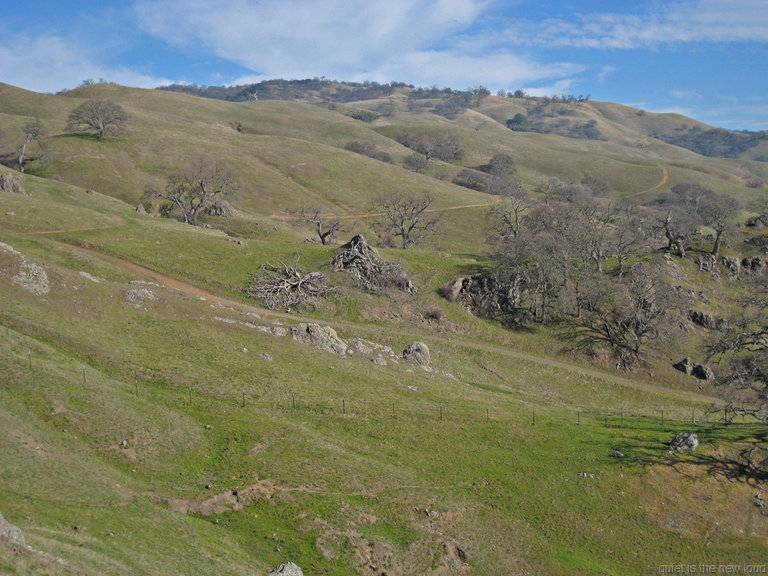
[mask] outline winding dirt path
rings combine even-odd
[[[667,167],[661,167],[662,173],[662,177],[660,181],[656,185],[649,189],[637,193],[639,194],[643,194],[647,193],[652,192],[661,188],[668,182],[669,178],[669,171]]]

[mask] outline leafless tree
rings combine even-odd
[[[71,112],[68,121],[67,128],[71,130],[81,128],[95,133],[100,141],[107,136],[117,136],[123,133],[129,116],[120,105],[110,100],[99,99],[86,101]]]
[[[722,242],[725,236],[736,228],[735,218],[740,210],[740,203],[730,196],[714,194],[716,193],[709,191],[702,196],[700,204],[700,213],[704,225],[711,227],[715,233],[715,238],[712,251],[713,255],[717,256]]]
[[[192,161],[187,168],[168,177],[168,181],[164,191],[158,190],[150,186],[145,189],[145,195],[161,199],[179,210],[185,222],[192,225],[197,225],[199,212],[224,197],[234,194],[240,187],[239,181],[234,171],[230,169],[219,165],[208,157],[200,156]]]
[[[428,190],[418,196],[394,192],[386,196],[381,197],[374,201],[373,210],[380,214],[374,225],[380,232],[388,234],[395,238],[400,238],[403,250],[419,244],[435,234],[439,220],[439,215],[430,214],[429,209],[436,199]]]
[[[318,271],[307,272],[295,265],[291,266],[280,261],[278,264],[264,263],[256,274],[252,275],[250,282],[245,291],[246,295],[262,302],[270,309],[283,308],[302,308],[319,299],[326,298],[335,293],[335,289],[328,284],[327,279],[323,273]]]
[[[19,171],[23,173],[25,169],[24,164],[29,145],[35,141],[38,145],[44,157],[47,153],[47,147],[45,143],[45,139],[47,135],[47,131],[38,118],[26,124],[24,130],[24,139],[22,143],[18,148],[17,164]]]
[[[489,218],[491,222],[491,230],[492,236],[496,242],[506,242],[517,239],[520,233],[524,218],[531,210],[533,202],[519,180],[507,179],[507,185],[500,191],[501,199],[499,203],[492,206],[489,210]]]
[[[318,237],[323,245],[329,244],[334,233],[343,230],[343,226],[340,220],[324,216],[319,208],[308,208],[302,207],[298,212],[304,222],[313,225],[316,231]]]
[[[768,319],[768,291],[765,287],[766,277],[765,273],[756,279],[756,295],[742,304],[742,316],[736,321],[731,323],[728,329],[709,346],[710,357],[722,365],[723,369],[717,383],[723,388],[729,403],[727,412],[733,415],[750,415],[762,422],[768,424]]]
[[[588,350],[603,346],[611,350],[622,367],[626,368],[642,357],[648,340],[662,331],[666,326],[665,320],[671,311],[675,309],[676,299],[672,290],[662,282],[660,272],[642,263],[634,266],[629,270],[625,282],[613,284],[613,289],[602,291],[601,299],[594,303],[593,310],[586,310],[580,316],[568,318],[563,325],[563,334],[577,349]]]

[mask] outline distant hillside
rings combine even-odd
[[[404,83],[392,82],[384,85],[376,82],[353,83],[314,78],[301,80],[274,79],[246,85],[230,86],[204,86],[175,84],[158,88],[162,90],[180,92],[208,98],[239,102],[257,99],[337,103],[364,102],[390,97],[396,93],[405,94],[415,108],[426,107],[418,101],[431,100],[427,108],[434,113],[451,119],[471,107],[477,107],[490,93],[482,86],[462,91],[448,88],[419,88]],[[501,91],[498,96],[521,100],[527,114],[519,113],[505,121],[511,129],[577,138],[601,140],[605,138],[594,119],[580,120],[576,104],[589,102],[590,96],[565,95],[549,97],[531,97],[519,90],[514,92]],[[768,132],[739,132],[682,123],[670,131],[662,130],[651,132],[650,136],[708,157],[738,158],[751,149],[768,140]],[[761,154],[753,159],[768,162],[768,154]]]

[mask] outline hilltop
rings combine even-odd
[[[760,213],[768,174],[768,143],[758,135],[727,134],[724,157],[705,156],[676,144],[713,129],[683,116],[654,114],[606,102],[483,95],[473,99],[400,85],[346,91],[343,84],[290,85],[290,99],[269,99],[264,86],[229,101],[168,90],[139,90],[105,83],[47,96],[0,84],[1,178],[18,183],[20,194],[0,190],[0,451],[3,455],[0,513],[23,532],[26,545],[0,540],[0,572],[12,574],[261,574],[292,560],[308,574],[634,574],[679,564],[762,565],[768,527],[764,509],[765,474],[748,457],[751,447],[765,440],[765,426],[747,417],[725,426],[721,390],[672,367],[685,355],[703,362],[706,344],[719,330],[691,321],[690,312],[735,319],[744,297],[754,292],[750,270],[733,275],[722,262],[765,257],[757,227],[730,229],[720,259],[710,259],[712,231],[693,236],[685,259],[654,237],[632,253],[629,264],[658,265],[659,274],[687,303],[671,316],[674,332],[659,332],[638,360],[619,371],[608,347],[584,351],[563,338],[563,327],[538,321],[537,299],[521,296],[516,315],[482,319],[443,295],[451,282],[500,269],[488,223],[510,196],[494,193],[494,164],[524,191],[530,205],[572,206],[611,207],[628,200],[647,211],[693,185],[740,202],[734,221],[744,222]],[[162,215],[146,187],[164,190],[169,177],[202,155],[235,172],[240,185],[228,215],[202,214],[199,227]],[[334,289],[309,307],[268,306],[243,294],[265,263],[290,265],[325,276]],[[440,217],[439,235],[406,251],[378,225],[381,198],[427,192],[434,198],[426,214]],[[349,239],[360,233],[418,289],[362,284],[333,264]],[[95,98],[118,103],[128,115],[125,134],[101,140],[65,127],[72,109]],[[45,147],[31,145],[23,178],[12,164],[26,125],[37,120],[46,128]],[[454,150],[415,169],[407,162],[420,147],[419,137]],[[302,216],[302,209],[343,225],[326,245]],[[702,446],[692,454],[668,453],[670,437],[681,431],[697,432]],[[402,357],[415,341],[429,348],[427,368]],[[618,259],[600,261],[613,283]],[[560,291],[558,307],[572,305]]]

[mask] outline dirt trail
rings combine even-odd
[[[669,179],[669,170],[665,167],[661,167],[662,173],[662,177],[660,181],[656,185],[649,189],[637,193],[639,194],[643,194],[651,192],[659,189],[667,183]]]
[[[714,404],[720,404],[721,400],[707,395],[684,390],[672,389],[646,382],[639,381],[554,359],[481,342],[458,336],[448,338],[436,335],[429,335],[429,340],[474,349],[488,351],[571,372],[601,379],[618,385],[637,388],[658,393],[663,393],[691,401]],[[95,249],[72,245],[65,242],[55,241],[69,247],[106,261],[119,268],[151,281],[194,297],[200,298],[245,312],[251,312],[263,317],[270,317],[295,322],[317,322],[317,319],[290,314],[248,304],[225,296],[219,295],[204,289],[115,256],[103,253]],[[323,323],[336,328],[352,330],[359,334],[368,330],[365,326],[335,321],[323,320]]]

